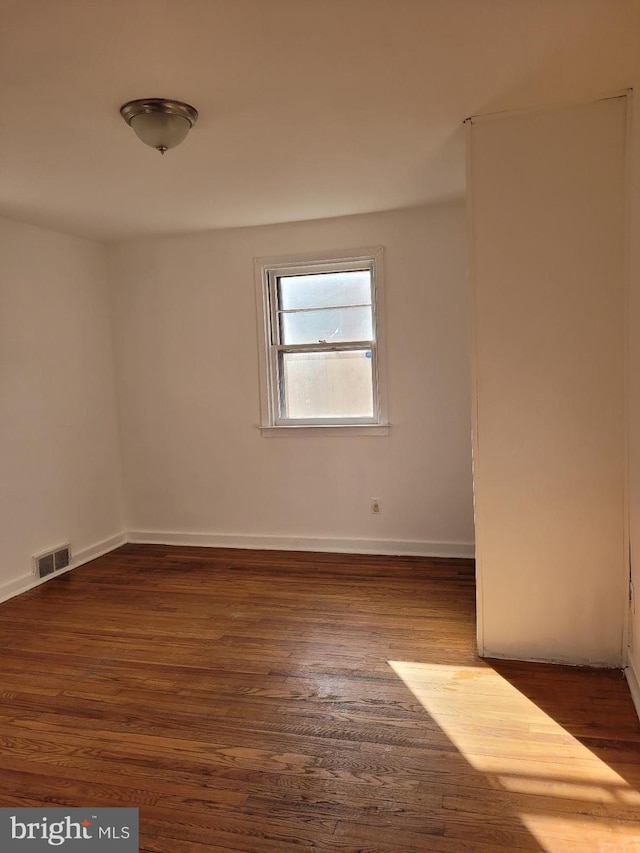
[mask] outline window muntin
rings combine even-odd
[[[379,362],[379,321],[376,302],[380,277],[381,249],[366,255],[335,260],[294,261],[281,263],[258,262],[260,266],[265,325],[266,407],[263,400],[263,426],[348,426],[383,424]]]

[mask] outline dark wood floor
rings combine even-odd
[[[479,853],[494,851],[548,851],[567,853],[640,850],[640,727],[621,673],[480,661],[474,651],[474,571],[470,562],[135,546],[126,547],[0,606],[0,806],[139,806],[142,852],[292,853],[307,850],[377,853]]]

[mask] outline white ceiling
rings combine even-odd
[[[634,84],[640,31],[637,0],[0,0],[0,214],[104,240],[343,215],[415,205],[461,195],[464,190],[464,138],[461,122],[471,114],[565,102],[612,94]],[[199,122],[183,144],[163,157],[139,142],[117,112],[124,101],[143,97],[170,97],[190,102],[200,111]]]

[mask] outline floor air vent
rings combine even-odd
[[[34,558],[34,569],[37,577],[43,578],[70,565],[70,545],[64,545],[52,551],[47,552],[35,557]]]
[[[70,562],[70,550],[68,546],[64,546],[54,552],[54,568],[56,571],[65,567],[69,566]]]

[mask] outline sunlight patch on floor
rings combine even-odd
[[[523,774],[515,775],[497,774],[496,778],[504,789],[508,791],[536,796],[549,796],[560,799],[577,800],[594,803],[622,804],[637,809],[640,815],[640,792],[623,782],[618,785],[600,786],[592,782],[578,782],[561,777],[554,777],[549,774],[541,778]]]
[[[489,665],[463,667],[400,661],[387,662],[472,768],[484,775],[503,807],[505,816],[517,817],[547,853],[566,853],[570,851],[640,851],[640,792]],[[494,811],[493,818],[499,820],[500,810],[488,797],[479,807]]]
[[[548,853],[604,853],[638,853],[640,849],[640,835],[637,823],[623,824],[615,822],[578,816],[568,817],[564,814],[557,817],[547,814],[531,814],[521,813],[520,817],[524,825]]]

